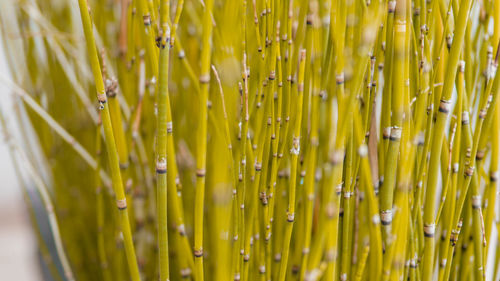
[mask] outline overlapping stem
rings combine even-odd
[[[429,173],[427,183],[427,190],[425,194],[424,209],[424,229],[425,243],[423,259],[423,274],[422,278],[425,280],[431,280],[432,276],[435,253],[435,224],[434,220],[435,214],[435,204],[439,166],[439,158],[441,154],[442,142],[444,134],[444,128],[447,121],[450,108],[451,98],[459,57],[464,39],[466,25],[472,1],[470,0],[463,0],[461,4],[456,26],[454,37],[447,63],[447,70],[445,77],[441,98],[432,137],[431,156],[429,166]]]
[[[491,274],[498,275],[500,249],[492,254],[500,223],[494,222],[498,206],[497,187],[500,112],[497,103],[500,81],[498,73],[499,1],[445,0],[344,1],[242,0],[179,1],[157,0],[117,0],[115,6],[93,0],[79,0],[83,29],[73,21],[75,7],[63,1],[13,1],[0,10],[1,29],[14,79],[1,78],[17,101],[15,118],[21,120],[21,136],[13,138],[31,164],[41,172],[25,173],[45,188],[54,210],[41,210],[58,218],[60,242],[57,246],[66,255],[64,268],[43,257],[56,280],[71,271],[75,278],[189,280],[433,280],[483,280]],[[37,231],[43,255],[52,253],[42,231]],[[89,101],[87,87],[95,85],[99,99],[93,104]],[[33,225],[41,227],[33,200],[27,200],[34,214]],[[112,212],[110,201],[116,199],[120,211]],[[103,139],[102,156],[87,152],[101,149]],[[101,114],[103,127],[95,126]],[[87,44],[78,44],[85,34]]]
[[[92,25],[86,0],[79,0],[79,5],[86,41],[87,50],[91,64],[98,100],[100,104],[102,122],[104,131],[105,141],[109,164],[111,171],[112,184],[115,195],[116,202],[119,213],[120,224],[123,235],[126,255],[130,273],[132,280],[140,280],[139,272],[133,242],[124,190],[119,164],[116,145],[113,133],[110,114],[101,71],[93,33]]]

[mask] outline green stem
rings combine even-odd
[[[114,191],[117,205],[119,212],[119,217],[121,229],[123,235],[128,266],[130,271],[131,279],[135,281],[140,280],[139,271],[136,258],[135,249],[133,243],[131,230],[124,190],[121,175],[118,158],[116,145],[114,137],[110,114],[101,71],[93,33],[92,25],[86,0],[79,0],[79,4],[82,22],[85,34],[87,50],[91,64],[98,99],[102,111],[101,114],[104,131],[106,148],[109,162],[109,166],[111,170],[112,184]]]

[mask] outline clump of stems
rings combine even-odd
[[[336,280],[497,280],[500,275],[500,250],[496,242],[500,229],[498,187],[500,112],[498,102],[500,75],[497,71],[500,41],[500,1],[351,0],[232,0],[78,0],[78,7],[64,0],[37,1],[15,0],[0,9],[0,29],[12,78],[0,77],[11,92],[15,110],[0,112],[2,128],[21,182],[45,266],[55,280]],[[42,231],[48,223],[50,234]]]

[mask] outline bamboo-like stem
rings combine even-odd
[[[268,203],[267,212],[265,220],[265,237],[264,235],[266,251],[266,278],[271,280],[272,272],[272,252],[271,243],[273,222],[274,216],[276,184],[277,184],[278,168],[278,146],[279,146],[282,123],[283,92],[282,76],[283,76],[281,63],[280,50],[280,41],[279,34],[280,22],[277,21],[275,41],[274,45],[276,54],[278,72],[277,70],[277,85],[278,89],[277,108],[273,113],[271,133],[272,138],[271,141],[272,159],[270,177],[267,196]]]
[[[485,234],[487,243],[485,256],[488,257],[488,253],[490,248],[491,243],[492,231],[493,223],[495,215],[495,208],[497,205],[497,195],[496,195],[498,176],[498,155],[500,151],[499,144],[500,143],[499,134],[498,130],[493,130],[491,137],[491,156],[489,172],[489,183],[487,189],[485,192],[485,200],[487,200],[485,218],[484,217],[485,227]],[[494,111],[494,117],[493,121],[492,128],[498,128],[500,125],[500,108],[498,103]]]
[[[106,96],[108,97],[108,102],[110,110],[110,115],[113,127],[113,135],[115,136],[115,140],[117,148],[118,155],[120,168],[122,170],[122,174],[124,174],[124,181],[127,182],[127,169],[129,165],[129,153],[126,142],[120,106],[117,96],[119,91],[118,86],[118,82],[114,78],[109,76],[107,69],[106,62],[106,58],[104,50],[101,52],[102,62],[102,74],[105,87]],[[127,194],[131,190],[127,190],[127,186],[125,186]]]
[[[156,174],[157,188],[157,210],[158,222],[159,272],[160,280],[169,280],[170,276],[169,263],[168,231],[167,214],[167,149],[167,132],[168,128],[167,117],[168,103],[167,105],[168,93],[169,65],[170,41],[170,27],[168,23],[170,4],[169,0],[162,0],[160,6],[161,35],[160,44],[159,67],[159,71],[158,75],[159,79],[158,97],[157,136]]]
[[[490,136],[491,138],[491,155],[489,171],[489,184],[485,192],[484,199],[486,207],[486,211],[484,220],[485,226],[485,233],[487,245],[485,253],[485,257],[488,257],[489,250],[490,250],[492,230],[495,213],[495,208],[497,205],[497,197],[496,192],[497,188],[498,168],[499,155],[500,149],[499,144],[500,140],[498,130],[494,130]],[[493,34],[491,41],[493,45],[500,40],[500,2],[496,1],[493,4],[493,11],[494,9],[493,19],[494,23]],[[498,128],[500,125],[500,107],[497,103],[494,113],[492,128]],[[479,149],[485,148],[481,144],[481,139]],[[487,258],[485,260],[485,268],[487,268]],[[492,277],[496,279],[496,276]]]
[[[425,195],[424,210],[424,223],[425,245],[423,259],[423,280],[432,280],[433,265],[435,254],[435,241],[434,237],[435,229],[435,204],[434,204],[436,196],[437,186],[439,158],[441,154],[442,142],[444,132],[444,128],[447,121],[451,96],[460,53],[464,39],[465,33],[465,29],[472,1],[470,0],[464,0],[461,5],[458,17],[458,21],[455,29],[455,33],[447,64],[447,70],[443,86],[443,90],[433,136],[429,169],[429,174],[427,184],[427,191]]]
[[[290,179],[291,183],[288,191],[289,197],[287,215],[287,222],[285,228],[279,273],[279,280],[284,281],[287,273],[287,266],[289,254],[289,249],[295,215],[295,200],[297,172],[297,161],[300,150],[300,133],[302,114],[302,108],[304,85],[305,62],[306,50],[302,49],[300,52],[299,61],[298,80],[297,87],[298,91],[297,102],[297,112],[293,135],[292,147],[290,151],[291,155],[290,164],[291,162]]]
[[[167,176],[167,202],[171,205],[172,215],[175,219],[174,224],[178,230],[175,232],[176,238],[181,242],[176,245],[179,252],[183,253],[180,261],[181,267],[180,272],[182,277],[187,279],[191,274],[191,269],[194,268],[194,262],[189,241],[187,237],[184,222],[184,213],[180,196],[178,196],[177,189],[179,182],[178,167],[176,161],[176,153],[175,149],[173,131],[172,109],[169,94],[165,96],[166,123],[166,134],[167,132],[166,142]],[[170,37],[166,39],[170,49],[176,46],[182,49],[179,39],[175,42],[176,27],[180,19],[183,7],[183,0],[177,3],[176,13],[173,24],[170,24],[169,11],[169,3],[165,4],[167,6],[162,24],[168,30]],[[188,68],[188,72],[194,75],[190,66],[184,58],[182,58],[184,66]],[[169,79],[168,70],[168,61],[165,79]],[[168,93],[168,85],[166,88]],[[199,93],[199,87],[197,89]],[[170,27],[172,28],[170,32]]]
[[[184,5],[184,0],[181,0],[177,2],[176,12],[172,26],[171,36],[170,43],[170,47],[174,47],[173,46],[175,42],[175,37],[177,32],[178,25],[182,12]]]
[[[381,189],[380,195],[381,205],[381,220],[386,236],[385,242],[388,244],[387,238],[391,230],[391,225],[393,216],[392,211],[394,188],[396,180],[396,171],[403,121],[403,104],[404,68],[405,60],[408,59],[405,51],[406,33],[406,10],[407,0],[401,0],[396,2],[394,25],[394,56],[392,82],[392,93],[391,97],[392,107],[392,118],[390,132],[388,149],[385,161],[384,176],[384,180]]]
[[[361,168],[364,172],[362,173],[361,184],[364,184],[364,191],[367,197],[367,201],[368,207],[367,211],[369,220],[370,244],[371,254],[369,258],[370,268],[370,273],[375,280],[380,280],[382,272],[382,242],[380,221],[380,217],[378,213],[379,207],[375,196],[375,192],[372,184],[369,166],[369,162],[367,157],[368,151],[367,145],[363,143],[364,137],[361,132],[361,121],[358,114],[353,114],[354,124],[353,128],[355,128],[354,132],[357,148],[358,146],[357,152],[360,157],[360,161]]]
[[[500,75],[497,73],[494,80],[493,80],[485,93],[488,98],[484,100],[482,105],[480,105],[481,110],[478,115],[478,122],[474,132],[474,136],[472,136],[468,115],[466,114],[461,118],[467,120],[467,122],[461,121],[467,127],[464,131],[467,150],[466,159],[466,167],[464,167],[465,178],[462,183],[463,189],[457,202],[455,213],[452,226],[456,227],[453,231],[458,232],[460,214],[465,202],[469,184],[472,184],[471,201],[474,210],[473,219],[474,220],[475,248],[479,248],[475,254],[479,256],[475,259],[476,263],[476,278],[483,276],[483,255],[481,249],[482,237],[482,227],[479,223],[481,216],[480,203],[478,204],[478,179],[477,173],[474,174],[475,160],[480,138],[484,132],[481,128],[483,123],[488,123],[489,119],[493,118],[493,114],[497,99],[500,85]]]
[[[112,279],[106,254],[105,244],[104,229],[104,199],[103,188],[101,185],[101,181],[99,173],[101,168],[100,159],[102,142],[101,133],[102,127],[99,123],[97,127],[96,138],[96,146],[97,164],[95,180],[96,196],[96,203],[97,207],[96,211],[97,217],[97,239],[99,260],[102,272],[102,276],[105,281],[111,281]]]
[[[150,68],[152,73],[151,74],[154,78],[158,73],[158,52],[154,44],[155,39],[152,33],[153,31],[151,27],[152,24],[155,24],[155,22],[152,18],[150,11],[147,6],[146,0],[135,0],[139,15],[143,16],[142,17],[142,22],[144,26],[142,35],[144,39],[145,37],[146,52]]]
[[[326,1],[260,0],[220,1],[116,0],[116,5],[80,0],[83,30],[71,4],[33,0],[15,0],[0,9],[0,24],[8,65],[15,79],[0,78],[13,94],[20,133],[7,132],[31,164],[44,170],[36,175],[47,189],[57,216],[65,252],[77,280],[88,278],[146,280],[325,280],[484,280],[500,268],[500,249],[493,253],[497,199],[498,142],[500,75],[496,73],[499,33],[498,1],[453,0]],[[56,280],[65,278],[57,256],[51,261],[50,240],[40,230],[37,234],[44,263]],[[96,84],[98,99],[92,104],[87,88]],[[33,215],[33,225],[39,229],[47,218]],[[126,211],[111,212],[114,199]],[[35,211],[38,200],[27,199],[27,204]],[[105,157],[88,152],[102,149]],[[102,127],[94,126],[102,114]],[[78,44],[85,34],[86,44]]]
[[[315,178],[315,172],[317,163],[319,142],[319,113],[320,97],[319,80],[312,77],[319,77],[320,67],[320,55],[318,51],[319,43],[318,33],[319,23],[317,1],[309,3],[308,27],[311,33],[309,41],[310,47],[312,65],[309,71],[309,82],[311,86],[311,90],[312,94],[311,98],[310,129],[308,144],[310,149],[306,152],[306,172],[304,189],[305,207],[305,226],[306,232],[304,235],[304,242],[302,252],[302,259],[300,269],[300,279],[305,278],[308,274],[307,270],[311,243],[311,232],[313,221],[313,209],[315,196],[314,192]]]
[[[123,233],[126,256],[132,280],[140,280],[139,272],[132,237],[125,196],[119,165],[117,152],[109,110],[109,106],[106,102],[107,100],[96,48],[95,41],[93,33],[91,20],[89,14],[89,8],[85,0],[79,0],[80,11],[86,40],[87,50],[90,60],[96,86],[97,95],[101,108],[101,114],[104,131],[106,147],[110,169],[111,169],[112,184],[114,191],[119,212],[121,229]]]
[[[244,208],[246,180],[246,164],[247,160],[246,153],[249,115],[248,117],[248,94],[246,64],[245,62],[246,58],[244,54],[244,60],[243,64],[244,68],[243,74],[245,86],[244,90],[240,88],[240,94],[242,97],[242,115],[243,123],[239,139],[240,141],[240,151],[239,170],[237,192],[238,223],[234,238],[237,242],[235,246],[237,252],[244,252],[244,245],[242,242],[245,231],[245,226],[244,219],[245,215]],[[238,258],[235,265],[234,279],[238,281],[241,277],[241,272],[240,274],[241,265]],[[232,259],[236,258],[234,255]]]
[[[358,281],[362,280],[362,279],[366,264],[369,253],[369,246],[367,245],[363,247],[362,254],[359,261],[358,266],[353,279],[354,281]]]
[[[450,195],[446,200],[450,201],[449,206],[452,215],[454,211],[456,203],[456,195],[459,167],[459,154],[461,146],[462,116],[462,112],[464,89],[464,78],[465,62],[460,60],[459,65],[459,70],[457,82],[457,102],[455,111],[457,115],[455,137],[456,139],[453,145],[451,161],[452,167],[452,178]],[[448,241],[450,241],[452,233],[457,231],[453,228],[456,226],[449,224],[444,241],[445,246],[442,251],[442,260],[446,261],[440,261],[439,280],[444,280],[444,275],[449,274],[449,270],[451,267],[451,256],[453,251],[453,247],[450,249]],[[446,266],[442,270],[442,265]],[[458,235],[458,233],[454,233],[454,235]]]
[[[386,31],[385,44],[385,52],[383,68],[384,76],[388,80],[384,82],[382,103],[381,120],[381,130],[380,134],[383,139],[379,146],[379,164],[381,176],[381,182],[383,183],[384,179],[383,174],[385,170],[385,156],[387,152],[388,141],[390,137],[390,111],[391,113],[390,107],[392,95],[391,96],[392,88],[392,80],[393,66],[392,61],[394,44],[393,41],[394,34],[393,29],[396,1],[389,1],[388,4],[387,19],[385,31]]]
[[[332,164],[333,168],[330,187],[332,189],[329,194],[334,198],[330,204],[331,214],[329,216],[328,225],[329,233],[327,240],[327,247],[328,263],[326,275],[326,280],[336,280],[338,250],[337,249],[339,212],[340,206],[340,193],[342,186],[342,164],[344,158],[342,151],[345,142],[343,138],[341,140],[340,128],[338,128],[335,144],[333,148],[334,152],[334,155],[339,155],[338,159],[332,159]],[[339,37],[336,41],[336,52],[337,62],[335,66],[336,84],[335,92],[336,91],[337,100],[341,103],[345,100],[344,87],[344,47],[346,10],[344,1],[340,1],[336,2],[332,1],[332,5],[337,4],[336,10],[338,20],[336,28],[340,31]],[[341,118],[344,112],[339,110],[339,121],[344,121]]]
[[[207,148],[207,107],[210,78],[210,66],[211,50],[210,43],[212,35],[212,12],[213,0],[207,0],[205,3],[205,10],[203,16],[203,27],[201,51],[201,72],[199,81],[200,85],[199,109],[200,107],[197,135],[196,176],[195,202],[194,219],[195,220],[194,227],[195,231],[194,238],[195,278],[199,281],[204,281],[203,256],[203,246],[204,210],[205,188],[206,154]]]

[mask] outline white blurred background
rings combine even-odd
[[[0,133],[0,201],[0,275],[2,280],[36,281],[42,280],[37,259],[37,247],[31,227],[27,210],[23,201],[21,190],[14,171],[9,151],[4,136]],[[5,85],[0,82],[0,109],[7,117],[12,110],[12,102],[9,91]],[[0,44],[0,76],[6,77],[10,77],[2,44]],[[16,126],[10,125],[11,129]],[[7,120],[7,122],[12,122],[12,120]]]

